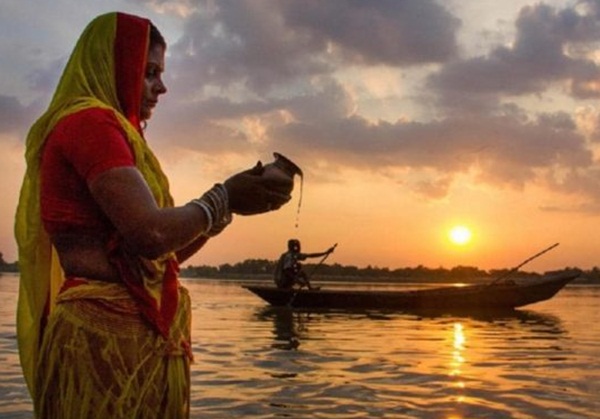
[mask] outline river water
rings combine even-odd
[[[390,312],[303,312],[271,309],[236,283],[204,280],[185,280],[193,301],[193,347],[195,362],[192,368],[192,418],[199,418],[481,418],[600,418],[600,286],[570,285],[552,299],[518,310],[515,314],[492,317],[462,316],[422,316]],[[14,315],[19,277],[5,273],[0,280],[0,418],[30,418],[32,408],[18,365]]]

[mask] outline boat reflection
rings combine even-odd
[[[365,311],[298,309],[287,307],[276,307],[266,306],[256,311],[255,315],[259,320],[272,322],[272,332],[274,337],[273,348],[288,350],[294,350],[300,347],[302,340],[309,338],[311,321],[327,324],[327,318],[336,323],[341,318],[349,325],[355,321],[362,322],[367,321],[380,322],[411,321],[420,322],[429,320],[433,322],[440,322],[453,325],[453,361],[456,367],[452,375],[459,375],[460,371],[459,367],[464,363],[463,352],[465,348],[467,330],[474,328],[492,328],[500,331],[506,329],[519,330],[520,335],[544,335],[551,339],[553,335],[567,334],[559,318],[549,314],[526,310],[506,310],[494,312],[467,312],[461,315],[456,313],[448,314],[434,311],[405,313],[401,312],[377,311],[370,310]]]
[[[266,307],[257,312],[257,319],[264,321],[272,321],[273,325],[274,342],[271,346],[274,348],[286,350],[296,350],[300,345],[300,339],[308,333],[307,324],[310,320],[310,313],[302,312],[286,307]]]
[[[376,311],[318,310],[301,310],[285,307],[262,307],[252,313],[272,335],[270,359],[280,361],[269,373],[275,378],[293,378],[310,376],[310,380],[322,380],[327,391],[337,387],[344,389],[351,381],[355,389],[371,392],[374,398],[380,393],[382,398],[409,400],[414,396],[416,404],[432,390],[440,402],[447,418],[461,419],[491,416],[473,414],[485,410],[502,411],[505,400],[500,397],[496,400],[486,399],[484,403],[481,396],[493,386],[500,388],[514,378],[521,376],[521,371],[531,365],[553,365],[570,360],[569,333],[557,316],[529,310],[516,310],[500,313],[495,316],[473,314],[462,316],[443,314],[438,315]]]

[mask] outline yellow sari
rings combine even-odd
[[[139,110],[149,37],[150,21],[121,13],[110,13],[97,17],[83,32],[70,58],[48,109],[32,127],[27,137],[26,154],[27,167],[16,215],[15,233],[19,249],[20,283],[17,322],[19,353],[24,374],[38,416],[48,418],[108,417],[112,418],[147,417],[175,418],[186,417],[189,408],[190,310],[188,293],[180,286],[172,268],[177,264],[173,254],[151,262],[140,258],[122,261],[139,281],[134,290],[145,299],[134,298],[131,286],[88,280],[79,281],[77,286],[58,293],[65,281],[56,253],[42,224],[40,216],[40,161],[45,140],[57,123],[67,116],[92,107],[112,110],[125,132],[134,153],[136,165],[150,187],[159,206],[173,206],[168,182],[157,160],[141,134]],[[118,90],[124,83],[118,76],[124,56],[130,61],[125,72],[130,73],[128,91]],[[168,303],[175,307],[167,318],[160,317],[166,293],[170,295]]]

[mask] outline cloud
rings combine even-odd
[[[337,121],[354,113],[357,105],[349,91],[335,81],[335,72],[342,66],[410,66],[447,60],[457,52],[456,33],[460,22],[436,2],[427,0],[411,2],[382,1],[377,3],[348,1],[336,2],[254,1],[184,2],[188,6],[195,5],[195,12],[186,17],[183,34],[170,48],[166,74],[172,102],[164,106],[155,118],[158,125],[169,124],[174,129],[161,132],[179,145],[191,147],[197,151],[222,149],[235,145],[234,150],[247,150],[254,134],[244,131],[244,124],[249,120],[259,122],[252,125],[261,132],[270,132],[271,126],[279,126],[289,120],[326,125],[326,120]],[[264,135],[262,139],[277,145],[280,140]],[[154,7],[172,3],[152,1]],[[194,141],[185,140],[183,136],[193,134]]]
[[[278,3],[268,2],[223,1],[217,3],[214,9],[206,8],[190,17],[186,23],[183,36],[171,47],[174,66],[178,69],[177,80],[180,87],[189,89],[193,85],[196,93],[201,93],[206,86],[216,86],[223,88],[239,85],[263,95],[273,86],[291,82],[297,77],[306,76],[331,71],[332,67],[317,54],[326,47],[312,38],[285,26],[282,20]]]
[[[24,128],[29,120],[29,115],[31,115],[31,110],[21,104],[17,98],[13,96],[0,95],[0,134],[6,134],[23,133]]]
[[[437,3],[429,0],[402,2],[388,0],[375,2],[346,1],[326,2],[312,0],[302,1],[255,1],[226,0],[217,2],[197,2],[203,6],[187,19],[183,36],[172,47],[172,56],[179,73],[180,87],[215,85],[224,88],[240,83],[255,93],[262,94],[277,86],[289,86],[295,79],[332,73],[340,62],[346,65],[412,65],[449,60],[457,51],[455,34],[460,22]]]
[[[567,113],[541,114],[532,119],[509,108],[505,113],[494,115],[458,118],[454,117],[426,123],[400,121],[393,123],[381,121],[374,123],[356,115],[335,119],[327,119],[319,123],[293,122],[272,128],[270,135],[291,149],[295,155],[303,155],[304,160],[326,160],[332,165],[350,165],[356,168],[384,173],[389,169],[409,169],[416,173],[434,173],[429,179],[421,182],[419,187],[440,198],[451,185],[450,178],[462,173],[476,173],[477,180],[499,187],[523,188],[528,182],[540,182],[544,180],[542,173],[586,168],[593,165],[592,153],[587,149],[585,138],[577,132],[575,123]]]
[[[506,95],[522,95],[544,92],[552,82],[570,80],[582,96],[582,81],[597,73],[596,64],[581,52],[598,39],[598,27],[593,10],[558,9],[542,4],[523,8],[515,24],[516,33],[513,45],[495,47],[486,56],[458,59],[456,49],[457,18],[434,2],[234,2],[225,1],[202,7],[188,19],[183,36],[170,51],[174,69],[172,82],[176,87],[175,97],[183,97],[167,114],[182,138],[196,132],[194,144],[176,139],[179,145],[203,152],[224,152],[228,150],[275,149],[336,166],[387,173],[407,170],[419,174],[417,182],[408,182],[418,193],[439,198],[448,193],[457,174],[471,173],[478,181],[498,187],[524,188],[529,182],[553,185],[554,173],[593,166],[592,153],[570,114],[563,111],[534,114],[520,106],[501,104]],[[381,65],[400,68],[438,62],[441,68],[430,77],[425,87],[442,99],[442,117],[421,121],[400,118],[396,121],[371,120],[359,114],[357,99],[336,77],[335,70],[342,64],[363,68]],[[590,186],[580,191],[596,196]],[[578,45],[579,56],[568,49]],[[422,32],[424,26],[435,29]]]
[[[43,65],[41,63],[27,74],[26,77],[30,90],[41,96],[45,96],[51,98],[56,88],[56,87],[68,60],[68,56],[64,56],[53,60]]]
[[[600,22],[596,2],[582,2],[589,6],[581,10],[570,8],[559,10],[542,3],[524,7],[521,11],[515,24],[516,36],[511,46],[497,46],[484,56],[472,57],[450,63],[429,78],[428,85],[439,93],[444,104],[455,106],[463,100],[474,109],[482,103],[493,101],[501,94],[522,95],[543,92],[551,83],[568,80],[571,84],[571,95],[580,98],[598,97],[600,93],[596,80],[600,77],[600,70],[594,61],[589,57],[590,47],[600,40]]]
[[[156,0],[141,2],[152,10],[176,16],[181,25],[181,37],[169,46],[166,77],[169,90],[150,123],[149,135],[154,143],[214,157],[275,149],[307,161],[324,162],[327,166],[379,172],[398,181],[398,172],[413,178],[403,183],[423,195],[439,199],[449,192],[457,175],[468,174],[480,182],[497,187],[525,188],[530,183],[542,184],[566,194],[571,190],[600,201],[593,174],[595,166],[589,146],[598,125],[592,114],[585,117],[589,133],[581,132],[582,119],[569,109],[540,112],[506,101],[547,92],[552,85],[571,86],[569,92],[575,99],[592,98],[600,92],[599,71],[591,53],[600,39],[598,2],[577,2],[577,8],[557,8],[541,3],[522,8],[515,23],[514,42],[496,47],[476,57],[460,57],[457,42],[461,22],[443,3],[430,0],[406,1],[341,1],[249,0],[195,1]],[[398,118],[381,119],[361,112],[367,104],[379,100],[350,86],[352,78],[383,67],[399,85],[406,82],[406,73],[417,73],[427,81],[421,86],[404,86],[386,96],[386,101],[398,100]],[[59,57],[33,68],[27,79],[30,91],[49,97],[65,60]],[[26,125],[22,118],[28,111],[11,95],[0,96],[0,131]],[[424,109],[420,119],[407,117],[417,105]],[[420,94],[420,103],[415,104],[413,92]],[[351,67],[352,75],[340,73]],[[579,187],[566,186],[579,181]]]
[[[193,13],[197,10],[193,0],[125,0],[132,3],[145,3],[153,10],[160,14],[164,14],[173,15],[181,17],[186,17]]]
[[[429,63],[446,61],[457,53],[456,34],[460,21],[438,3],[429,0],[417,1],[406,1],[384,0],[373,2],[354,1],[334,2],[326,2],[314,0],[300,2],[287,0],[283,13],[284,18],[291,27],[301,30],[310,30],[311,36],[323,40],[319,44],[334,44],[344,58],[351,62],[373,65],[383,64],[397,66]]]

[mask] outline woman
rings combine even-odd
[[[38,418],[177,418],[189,416],[190,308],[189,296],[177,279],[178,266],[230,223],[232,213],[251,215],[279,208],[289,200],[293,181],[263,177],[261,165],[233,176],[186,205],[174,208],[166,178],[144,138],[142,129],[166,88],[162,80],[166,43],[156,28],[146,19],[121,13],[111,13],[95,18],[83,32],[67,64],[49,108],[32,127],[27,137],[27,168],[16,217],[15,233],[18,241],[21,278],[17,323],[20,358]]]

